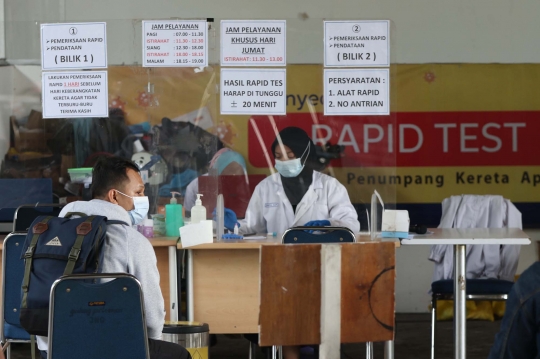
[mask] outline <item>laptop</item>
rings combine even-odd
[[[228,175],[226,176],[202,176],[198,177],[199,193],[203,195],[202,200],[202,204],[206,207],[208,220],[213,218],[212,213],[216,206],[218,193],[223,194],[224,200],[224,206],[234,211],[238,218],[244,218],[246,210],[253,192],[255,188],[262,180],[266,178],[266,175],[248,175],[246,180],[246,176],[240,175]]]

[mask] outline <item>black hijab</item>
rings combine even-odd
[[[271,146],[272,154],[275,154],[275,150],[279,143],[278,138],[281,138],[283,145],[289,147],[294,154],[296,158],[300,158],[302,164],[306,163],[301,173],[296,177],[286,177],[280,176],[284,189],[286,195],[294,209],[304,196],[312,182],[313,178],[313,171],[316,161],[316,149],[314,144],[306,132],[300,128],[294,127],[287,127],[280,132]],[[309,145],[309,150],[305,150]]]

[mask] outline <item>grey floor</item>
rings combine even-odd
[[[418,359],[429,358],[430,348],[430,318],[428,314],[397,314],[396,319],[395,359]],[[500,321],[491,322],[483,321],[467,321],[467,359],[486,359],[496,334],[500,326]],[[231,337],[219,335],[217,344],[210,349],[210,358],[237,359],[248,359],[248,341],[240,337]],[[452,322],[438,322],[438,342],[437,359],[453,358],[453,327]],[[343,347],[342,358],[347,359],[357,359],[365,358],[365,346],[361,344],[348,344]],[[12,359],[31,358],[29,345],[23,344],[15,344],[12,350]],[[375,359],[383,358],[383,346],[379,343],[375,343]],[[257,359],[266,358],[261,351],[257,355]],[[308,359],[313,356],[304,356],[303,358]]]

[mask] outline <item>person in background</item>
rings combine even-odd
[[[506,308],[499,331],[495,338],[495,341],[491,349],[488,359],[535,359],[539,357],[540,350],[540,262],[537,261],[524,271],[513,285],[506,302]]]
[[[213,175],[211,176],[220,175],[228,176],[231,175],[247,175],[246,164],[244,158],[239,153],[227,148],[223,148],[216,153],[210,162],[209,167],[209,173],[202,176]],[[187,187],[184,202],[185,211],[191,211],[191,208],[195,205],[196,197],[199,190],[198,179],[196,177]]]

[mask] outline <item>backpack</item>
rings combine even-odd
[[[107,225],[114,224],[128,225],[121,221],[109,221],[103,216],[88,216],[84,213],[70,212],[65,217],[39,216],[33,222],[26,237],[22,250],[21,259],[25,259],[25,268],[22,286],[22,294],[20,320],[22,327],[30,334],[48,336],[49,300],[51,288],[54,282],[63,275],[101,272],[103,257],[102,247],[106,237]],[[80,218],[70,218],[74,215],[80,216]]]

